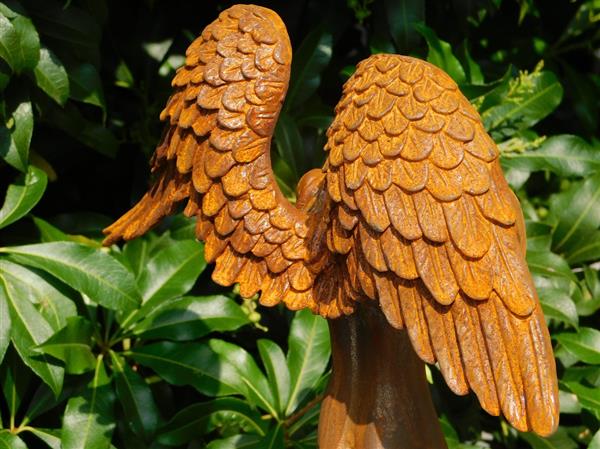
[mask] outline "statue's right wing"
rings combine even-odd
[[[437,362],[450,388],[459,395],[474,390],[485,410],[497,416],[501,411],[517,429],[546,435],[555,430],[558,422],[557,380],[550,338],[525,259],[525,237],[519,204],[502,175],[496,145],[486,133],[477,113],[445,72],[421,60],[393,55],[375,55],[360,63],[356,72],[346,84],[328,135],[327,189],[334,202],[328,243],[331,251],[345,257],[344,296],[377,300],[391,325],[406,329],[418,356],[430,363]],[[328,299],[317,294],[318,307]]]
[[[133,208],[105,230],[107,244],[140,236],[166,216],[175,211],[179,203],[186,202],[185,214],[197,217],[196,235],[205,242],[205,256],[208,262],[217,262],[212,277],[220,285],[239,284],[241,296],[250,297],[260,291],[262,304],[273,305],[282,300],[290,309],[313,307],[312,288],[316,273],[309,268],[309,215],[291,204],[280,192],[271,169],[270,146],[276,122],[287,90],[291,63],[291,46],[284,24],[274,11],[255,5],[235,5],[221,13],[187,49],[185,65],[179,69],[172,83],[174,92],[160,117],[168,124],[151,162],[155,183]]]

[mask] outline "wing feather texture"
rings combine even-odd
[[[250,297],[261,292],[260,303],[271,306],[283,301],[290,309],[308,308],[330,319],[354,312],[358,301],[380,306],[391,326],[406,329],[417,354],[427,363],[437,363],[450,388],[459,395],[473,389],[485,410],[494,415],[503,414],[517,429],[547,435],[558,426],[558,405],[555,366],[549,337],[524,256],[525,235],[519,205],[502,175],[496,146],[484,130],[477,113],[446,74],[427,63],[406,56],[378,55],[363,61],[346,85],[327,139],[328,159],[319,178],[315,208],[295,207],[284,198],[276,184],[270,162],[270,143],[289,80],[291,48],[283,22],[272,10],[252,5],[237,5],[222,12],[187,49],[186,62],[173,79],[174,92],[160,117],[168,125],[152,159],[153,185],[139,203],[106,230],[106,245],[140,236],[183,203],[186,215],[197,218],[196,235],[205,242],[205,259],[216,264],[212,278],[221,285],[239,284],[241,296]]]
[[[241,295],[248,298],[262,290],[261,303],[272,306],[282,300],[291,309],[314,308],[312,288],[316,274],[309,260],[314,255],[306,241],[313,227],[308,213],[293,206],[283,197],[273,177],[270,159],[270,141],[288,85],[291,59],[291,48],[285,27],[275,12],[255,5],[237,5],[224,11],[187,49],[185,65],[179,69],[172,82],[174,91],[160,117],[168,126],[152,160],[152,170],[156,180],[150,190],[134,208],[105,230],[105,244],[110,244],[122,238],[128,240],[143,234],[165,216],[173,212],[182,201],[187,201],[184,214],[197,217],[196,235],[205,242],[205,256],[208,262],[217,262],[212,277],[218,283],[226,286],[239,283]]]
[[[557,428],[558,406],[555,364],[546,325],[524,257],[524,234],[519,204],[502,175],[497,147],[485,131],[478,115],[447,74],[425,62],[405,56],[375,55],[360,63],[355,74],[346,83],[333,123],[328,132],[326,175],[328,193],[333,201],[328,241],[330,251],[345,256],[347,288],[357,298],[377,299],[391,326],[407,329],[416,352],[425,362],[437,363],[450,388],[459,395],[474,390],[485,410],[494,415],[503,414],[517,429],[547,435]]]

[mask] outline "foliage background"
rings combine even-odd
[[[110,250],[100,248],[100,230],[128,208],[147,186],[147,160],[162,131],[157,117],[170,92],[169,83],[190,41],[231,2],[211,1],[20,0],[0,4],[0,189],[7,194],[0,210],[0,447],[69,449],[250,448],[315,448],[319,401],[329,374],[329,346],[326,322],[304,311],[294,315],[282,308],[266,309],[210,282],[210,269],[202,261],[202,245],[193,240],[193,224],[176,216],[146,237]],[[561,391],[561,427],[548,440],[517,432],[500,419],[483,414],[473,396],[452,396],[434,367],[430,368],[433,395],[450,448],[600,448],[600,333],[597,329],[600,303],[600,143],[597,138],[600,100],[600,1],[484,0],[423,1],[419,0],[299,0],[292,2],[259,2],[276,10],[287,24],[295,52],[290,92],[277,129],[273,154],[275,172],[286,195],[293,199],[295,182],[307,169],[322,164],[324,135],[343,84],[357,62],[375,52],[403,53],[425,58],[446,70],[478,108],[486,126],[502,150],[504,171],[520,199],[527,219],[528,258],[555,344]]]

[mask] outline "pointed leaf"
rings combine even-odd
[[[117,396],[129,423],[135,433],[140,436],[149,441],[156,429],[160,419],[160,415],[155,401],[149,386],[144,380],[130,368],[120,356],[111,351],[110,353],[114,371]]]
[[[261,359],[266,370],[269,383],[273,397],[274,397],[277,410],[282,418],[289,399],[290,379],[290,375],[284,353],[277,344],[270,340],[264,339],[260,339],[257,343],[258,348]]]
[[[148,262],[142,274],[138,284],[143,298],[143,302],[154,301],[165,301],[182,295],[189,291],[195,282],[198,276],[204,269],[206,265],[203,255],[203,245],[195,240],[183,240],[176,242],[155,254]]]
[[[69,97],[69,81],[66,70],[61,62],[53,52],[46,48],[40,49],[40,57],[34,72],[35,79],[37,86],[41,89],[50,97],[59,104],[63,105]]]
[[[250,322],[247,316],[236,302],[227,297],[218,295],[219,296],[195,297],[185,297],[162,303],[162,306],[154,310],[143,320],[134,327],[134,332],[144,338],[160,338],[180,341],[197,339],[213,331],[227,331],[234,330]]]
[[[64,370],[50,361],[47,356],[38,354],[34,348],[46,340],[53,334],[53,330],[44,318],[35,308],[31,302],[22,299],[28,296],[28,286],[20,281],[6,277],[0,273],[0,295],[8,305],[11,322],[11,341],[24,363],[32,369],[53,391],[55,395],[59,394],[62,388]]]
[[[53,242],[4,248],[4,251],[9,253],[19,262],[45,270],[69,285],[85,294],[92,300],[108,308],[120,311],[130,311],[137,308],[140,300],[133,277],[129,271],[115,259],[104,252],[80,244],[69,242]]]
[[[93,376],[86,390],[82,395],[69,399],[64,415],[61,436],[62,449],[109,449],[113,430],[115,426],[113,413],[114,395],[110,379],[106,373],[103,363],[102,357],[98,357]]]
[[[81,374],[87,371],[94,369],[96,365],[96,361],[91,349],[93,329],[92,324],[80,316],[68,318],[66,326],[36,348],[42,352],[50,355],[64,362],[66,372],[72,374]]]
[[[330,353],[330,342],[327,321],[321,317],[313,314],[308,310],[298,311],[292,322],[288,345],[287,363],[291,378],[291,384],[290,395],[286,410],[286,416],[291,415],[315,386],[328,365]]]
[[[415,29],[424,37],[427,42],[429,50],[427,58],[428,62],[432,63],[446,72],[460,85],[466,81],[465,71],[457,57],[453,54],[451,46],[448,42],[441,40],[433,30],[422,23],[414,24]]]
[[[564,347],[566,349],[580,360],[589,364],[600,365],[600,331],[592,328],[585,327],[581,327],[577,333],[562,333],[555,336],[555,337]]]
[[[47,176],[42,170],[30,165],[26,174],[20,176],[16,183],[9,185],[3,205],[0,211],[0,229],[13,223],[27,214],[38,202],[42,197],[47,185]]]

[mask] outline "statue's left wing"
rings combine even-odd
[[[342,295],[358,300],[377,300],[391,325],[407,330],[416,353],[428,363],[437,362],[450,388],[459,395],[473,389],[485,410],[497,416],[501,411],[516,428],[549,435],[558,423],[557,381],[551,343],[525,258],[525,237],[519,204],[502,175],[496,146],[484,129],[478,114],[443,71],[421,60],[393,55],[376,55],[362,62],[346,85],[328,134],[327,187],[333,202],[328,246],[345,265]],[[329,298],[318,294],[317,308]]]
[[[236,5],[222,12],[187,49],[185,65],[179,69],[172,83],[175,90],[161,116],[168,125],[152,159],[152,170],[156,180],[146,195],[126,214],[105,230],[107,245],[121,239],[132,239],[144,233],[186,201],[185,214],[197,217],[197,237],[205,242],[205,256],[208,262],[217,262],[212,278],[221,285],[239,283],[241,296],[249,297],[262,290],[261,302],[269,306],[283,300],[290,309],[312,307],[312,287],[315,275],[309,266],[309,215],[288,202],[280,192],[271,169],[270,145],[276,121],[287,90],[291,63],[291,46],[283,23],[274,11],[254,5]]]

